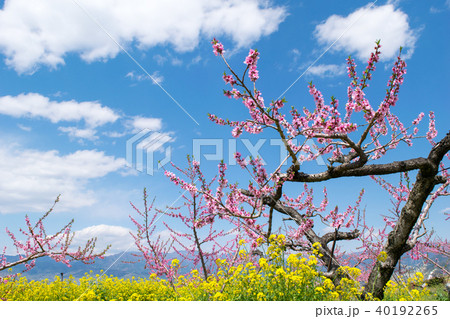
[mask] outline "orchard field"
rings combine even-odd
[[[399,94],[407,72],[406,58],[400,46],[378,104],[369,102],[369,84],[380,60],[382,41],[377,39],[362,73],[350,55],[345,62],[349,83],[342,104],[334,95],[327,99],[312,81],[307,86],[311,99],[309,107],[289,106],[283,95],[269,103],[258,88],[260,51],[252,48],[238,68],[232,66],[223,44],[214,37],[211,43],[214,54],[223,61],[225,70],[221,78],[229,88],[223,91],[226,97],[240,101],[244,105],[245,117],[231,120],[212,113],[207,115],[211,122],[229,129],[234,140],[246,135],[274,136],[285,153],[278,164],[267,165],[262,157],[235,152],[228,158],[232,165],[219,158],[214,177],[195,156],[187,155],[187,167],[183,168],[170,161],[165,162],[161,176],[167,178],[180,193],[176,201],[162,209],[154,208],[155,199],[150,202],[144,187],[144,209],[130,203],[136,214],[128,216],[135,230],[116,227],[128,235],[134,250],[144,263],[149,278],[120,279],[106,274],[88,273],[80,279],[74,278],[34,281],[12,271],[18,264],[32,270],[36,259],[47,256],[70,267],[73,260],[89,264],[103,258],[112,245],[98,248],[96,237],[83,241],[78,249],[74,248],[73,220],[57,230],[50,231],[43,225],[54,206],[35,222],[25,217],[26,227],[19,229],[19,238],[7,228],[7,233],[19,258],[15,261],[7,260],[4,249],[0,257],[0,299],[5,300],[93,300],[192,300],[325,301],[374,300],[394,301],[448,300],[448,265],[450,246],[446,232],[436,235],[430,219],[436,200],[449,197],[450,175],[449,171],[450,131],[446,131],[438,137],[436,125],[437,117],[433,111],[428,111],[428,130],[423,130],[424,111],[403,120],[395,112],[400,107]],[[377,208],[381,224],[374,224],[374,213],[366,212],[366,183],[373,182],[388,194],[392,206]],[[421,272],[406,273],[402,261],[404,256],[432,264],[443,274],[438,281],[426,282]],[[341,183],[341,196],[351,196],[332,205],[327,187]],[[442,207],[438,223],[450,220],[450,207]],[[194,269],[186,274],[179,271],[188,260]],[[446,261],[441,265],[431,258],[442,255]],[[377,204],[378,193],[371,191],[372,204]],[[179,254],[180,260],[167,257],[174,251]],[[355,185],[359,188],[347,194],[347,188]],[[307,166],[321,159],[324,165]],[[344,250],[355,249],[350,257]],[[236,170],[245,174],[246,182]],[[173,206],[179,198],[183,204]],[[414,144],[423,147],[411,149]],[[163,215],[166,219],[157,225]]]
[[[62,281],[57,275],[54,280],[28,281],[25,276],[19,276],[0,286],[0,296],[2,300],[29,301],[145,301],[205,301],[209,300],[220,301],[232,300],[237,301],[314,301],[359,300],[364,289],[357,279],[361,273],[359,269],[346,267],[340,270],[348,274],[350,278],[343,278],[336,287],[330,279],[319,274],[317,257],[319,250],[315,249],[314,254],[306,258],[298,254],[292,254],[285,258],[284,250],[285,238],[273,235],[265,256],[255,263],[249,262],[230,267],[226,260],[220,259],[216,261],[217,271],[205,280],[196,269],[184,276],[176,274],[180,265],[177,259],[172,260],[171,266],[175,275],[168,279],[162,279],[153,274],[148,279],[119,279],[115,277],[91,273],[78,280],[71,277]],[[447,300],[443,285],[428,287],[421,273],[417,272],[413,277],[389,281],[385,287],[384,301],[396,301]],[[243,241],[239,256],[244,259],[248,255]],[[377,300],[369,295],[367,299]]]

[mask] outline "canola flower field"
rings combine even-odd
[[[312,255],[306,258],[298,254],[291,254],[286,258],[284,254],[284,236],[271,236],[266,258],[260,258],[258,264],[248,263],[230,267],[226,260],[216,260],[218,271],[206,279],[202,278],[196,269],[185,276],[177,276],[170,280],[162,279],[153,274],[147,279],[119,279],[111,276],[86,274],[83,278],[76,280],[71,277],[62,281],[57,275],[54,280],[28,281],[23,275],[0,285],[0,300],[15,301],[157,301],[173,300],[178,301],[206,301],[210,300],[223,301],[227,300],[240,301],[267,301],[271,300],[310,301],[358,300],[364,289],[358,281],[349,278],[358,278],[360,270],[356,268],[342,267],[341,271],[346,272],[349,277],[341,280],[339,285],[335,286],[330,279],[321,276],[317,270],[317,244]],[[422,287],[423,276],[420,272],[403,282],[397,283],[390,281],[385,290],[385,300],[429,300],[434,298],[426,287]],[[180,266],[178,260],[174,259],[170,267],[176,268]],[[245,257],[246,252],[243,248],[239,253],[241,257]]]

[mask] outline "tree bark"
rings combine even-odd
[[[389,234],[383,250],[387,253],[386,261],[377,261],[370,274],[365,293],[370,292],[375,298],[383,299],[385,285],[390,279],[401,256],[413,247],[408,240],[415,225],[422,211],[424,203],[436,185],[445,182],[446,178],[438,175],[439,165],[446,153],[450,151],[450,131],[443,139],[432,148],[428,158],[418,158],[384,164],[365,165],[365,161],[350,163],[355,165],[339,166],[317,174],[308,174],[297,171],[295,167],[291,167],[290,171],[294,173],[293,178],[287,179],[292,182],[319,182],[337,178],[355,176],[384,175],[404,172],[419,169],[415,183],[404,206],[393,230]],[[322,247],[319,252],[323,254],[320,258],[325,265],[329,265],[328,277],[332,278],[335,283],[339,283],[340,277],[336,272],[340,265],[333,258],[332,253],[327,244],[334,240],[351,240],[360,236],[358,229],[351,232],[331,232],[319,237],[312,228],[305,231],[305,236],[311,244],[319,242]],[[306,219],[294,208],[284,205],[280,200],[282,192],[282,186],[277,189],[276,193],[265,197],[263,203],[281,213],[289,216],[298,225],[302,225]],[[241,189],[243,195],[252,196],[251,192]],[[289,170],[287,174],[280,174],[280,177],[288,178]]]
[[[344,177],[356,177],[374,175],[385,175],[409,171],[418,169],[427,168],[429,165],[429,160],[421,157],[402,161],[397,161],[386,164],[376,164],[366,165],[359,167],[351,168],[353,167],[345,167],[341,165],[337,167],[331,167],[326,171],[315,174],[309,174],[302,172],[296,172],[290,181],[295,182],[320,182],[332,179]],[[289,174],[280,174],[281,177],[286,178]]]
[[[377,260],[371,271],[366,287],[366,292],[370,292],[376,298],[383,299],[384,295],[384,288],[386,284],[390,279],[401,256],[407,251],[412,248],[408,244],[409,236],[421,213],[423,205],[435,186],[440,181],[435,177],[438,174],[439,164],[442,160],[444,155],[450,150],[450,133],[448,133],[440,142],[433,147],[427,159],[427,164],[422,166],[417,174],[416,181],[411,191],[404,207],[402,208],[400,216],[394,228],[389,234],[383,249],[387,254],[387,258],[383,261]]]
[[[338,274],[336,271],[340,266],[338,262],[334,259],[333,254],[328,245],[328,243],[334,240],[340,241],[341,240],[349,240],[356,239],[361,233],[357,230],[350,232],[337,232],[333,231],[322,236],[317,235],[315,231],[311,228],[305,231],[305,236],[311,244],[318,243],[320,244],[319,253],[321,253],[320,258],[325,265],[328,265],[328,271],[324,275],[332,279],[336,286],[345,275],[341,273]],[[263,203],[268,206],[285,215],[288,215],[299,226],[304,224],[306,220],[297,210],[281,203],[280,199],[282,191],[280,187],[275,195],[267,196],[263,199]],[[245,195],[252,196],[250,192],[242,189],[241,192]]]

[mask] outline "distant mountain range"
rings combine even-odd
[[[63,278],[67,278],[71,275],[77,279],[82,277],[92,270],[93,275],[100,274],[101,270],[106,271],[106,275],[121,278],[129,278],[134,277],[139,278],[146,278],[150,276],[149,272],[145,267],[145,262],[134,256],[133,253],[125,252],[122,257],[122,253],[106,256],[102,259],[96,259],[94,264],[85,264],[80,261],[75,261],[71,262],[71,267],[67,267],[65,264],[55,261],[49,257],[44,257],[36,259],[36,266],[23,274],[30,280],[41,280],[46,278],[53,280],[55,276],[60,276],[63,272]],[[26,268],[22,264],[12,268],[14,273],[22,271]],[[193,266],[186,265],[184,268],[180,269],[180,273],[188,273]],[[6,256],[6,260],[13,262],[19,258],[16,256]],[[168,254],[168,259],[179,258],[177,253]],[[0,272],[0,276],[6,274],[6,272]]]
[[[62,263],[58,263],[48,257],[43,257],[36,260],[36,266],[32,269],[24,274],[29,280],[41,280],[47,278],[52,281],[55,276],[60,276],[63,272],[63,278],[67,278],[71,275],[77,279],[82,277],[92,270],[93,275],[100,274],[101,270],[106,271],[106,275],[121,278],[148,278],[150,274],[145,267],[145,263],[129,252],[106,256],[104,259],[96,259],[95,263],[91,264],[85,264],[79,261],[75,261],[71,263],[72,267],[68,267]],[[402,268],[412,273],[420,270],[424,275],[426,280],[433,270],[435,275],[441,275],[444,273],[431,263],[424,264],[423,261],[415,261],[409,258],[402,260]],[[440,265],[446,267],[447,271],[450,271],[450,265],[449,258],[441,255],[429,256]],[[193,267],[193,265],[185,262],[179,273],[182,274],[188,273]],[[22,264],[11,269],[15,272],[19,272],[26,268]],[[168,259],[179,258],[178,254],[174,252],[168,255]],[[7,260],[11,262],[17,260],[18,256],[6,256]],[[0,276],[5,276],[6,272],[0,272]]]

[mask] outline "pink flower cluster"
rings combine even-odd
[[[364,188],[360,193],[356,202],[354,206],[348,206],[345,212],[341,213],[338,212],[338,208],[337,206],[326,216],[322,219],[325,221],[331,220],[332,221],[330,225],[331,227],[339,229],[342,226],[346,228],[349,228],[355,225],[353,223],[355,218],[355,214],[358,209],[362,199],[364,192]]]
[[[289,233],[289,237],[293,239],[298,240],[302,238],[308,230],[312,229],[314,226],[314,222],[313,220],[308,218],[309,219],[305,219],[304,223],[303,223],[294,231]]]
[[[226,84],[230,84],[232,86],[236,84],[237,82],[232,75],[223,74],[223,79]]]
[[[257,69],[257,62],[259,58],[259,52],[256,50],[250,49],[249,53],[244,62],[248,67],[249,71],[249,77],[252,82],[255,82],[259,77],[259,73]]]
[[[237,152],[234,155],[235,158],[239,166],[244,169],[245,168],[246,168],[248,164],[246,162],[244,158],[243,160],[241,153]]]
[[[430,111],[429,116],[429,129],[427,133],[426,132],[426,137],[430,143],[434,145],[434,141],[433,140],[437,135],[438,132],[437,131],[435,125],[435,117],[434,112]]]
[[[223,45],[214,38],[211,42],[213,45],[213,52],[216,56],[221,55],[223,55],[224,51]]]
[[[242,97],[243,96],[237,89],[233,88],[230,92],[230,90],[224,90],[224,95],[230,98],[235,97],[233,98],[238,99]]]
[[[338,100],[332,98],[331,106],[325,105],[321,92],[311,83],[309,85],[309,92],[314,98],[316,107],[314,113],[309,113],[309,111],[304,111],[307,117],[303,119],[299,119],[297,114],[294,115],[294,122],[298,122],[304,125],[305,132],[305,136],[313,137],[317,134],[326,134],[331,136],[335,134],[347,134],[355,131],[357,127],[352,123],[343,122],[338,111]],[[311,125],[305,125],[305,121],[312,121]]]
[[[368,61],[368,65],[367,65],[365,70],[363,73],[363,77],[360,85],[362,89],[363,89],[368,86],[367,81],[372,79],[372,74],[375,70],[376,69],[375,64],[379,61],[379,57],[381,53],[380,50],[381,47],[380,40],[378,40],[374,49],[375,51],[371,53],[371,55]]]
[[[28,216],[25,217],[26,229],[19,230],[25,238],[24,242],[20,240],[6,227],[6,232],[13,242],[20,259],[13,262],[8,262],[4,254],[0,256],[0,271],[8,269],[20,264],[25,264],[25,271],[31,270],[35,265],[35,260],[42,257],[47,256],[58,262],[63,262],[66,266],[71,267],[70,261],[78,260],[84,263],[92,263],[97,258],[102,259],[108,247],[100,253],[94,253],[96,240],[92,239],[88,240],[85,246],[76,248],[71,246],[73,238],[73,234],[71,231],[73,220],[67,224],[54,234],[48,235],[44,225],[44,221],[53,210],[54,206],[46,213],[33,225]],[[0,277],[0,283],[6,278],[18,275],[13,273],[4,277]],[[55,201],[55,205],[59,200],[59,196]]]

